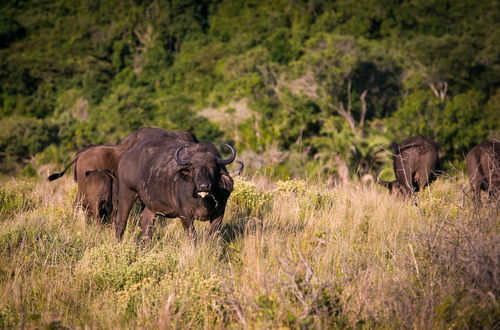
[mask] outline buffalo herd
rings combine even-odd
[[[210,234],[217,232],[221,225],[227,201],[233,189],[233,176],[240,174],[244,164],[240,162],[240,168],[236,173],[230,174],[225,166],[235,161],[236,152],[230,145],[224,145],[231,153],[230,157],[222,158],[217,149],[212,143],[199,141],[194,134],[186,131],[166,130],[160,128],[144,127],[124,137],[117,145],[91,145],[77,152],[73,159],[62,172],[50,175],[48,181],[54,181],[62,176],[74,164],[74,178],[78,187],[77,200],[86,211],[87,221],[109,219],[113,222],[117,240],[122,238],[130,211],[136,200],[140,200],[142,211],[139,222],[143,237],[150,240],[156,217],[180,218],[185,231],[192,237],[195,235],[194,220],[210,221]],[[387,187],[390,191],[409,197],[420,191],[434,180],[440,172],[439,145],[426,136],[414,136],[398,144],[391,144],[395,181],[388,182],[378,179],[379,183]],[[478,203],[480,199],[480,190],[487,191],[491,200],[496,200],[500,194],[500,142],[492,140],[484,142],[472,148],[466,155],[466,161],[473,200]]]

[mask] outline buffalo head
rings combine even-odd
[[[231,146],[224,144],[231,151],[232,155],[226,159],[221,158],[217,155],[216,150],[194,150],[189,158],[183,159],[180,156],[180,152],[190,146],[186,144],[177,149],[174,154],[175,161],[182,167],[176,173],[174,177],[174,182],[178,182],[182,181],[192,183],[194,188],[193,193],[193,197],[199,197],[204,198],[209,195],[213,195],[215,189],[220,186],[225,186],[224,184],[220,185],[219,183],[221,180],[224,182],[230,179],[224,165],[228,165],[234,161],[236,154],[235,150]]]

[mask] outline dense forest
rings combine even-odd
[[[333,1],[311,0],[243,1],[227,0],[115,1],[81,0],[10,0],[0,4],[0,168],[3,173],[33,173],[40,164],[66,162],[73,152],[90,143],[114,143],[133,130],[146,125],[193,131],[200,139],[234,144],[250,168],[261,168],[278,177],[335,174],[340,167],[347,168],[352,176],[389,167],[388,144],[419,133],[434,138],[441,146],[441,153],[450,166],[460,166],[468,148],[486,139],[500,136],[500,3],[496,0],[415,0],[345,0]]]

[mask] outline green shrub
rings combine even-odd
[[[6,155],[18,161],[30,159],[43,150],[52,143],[58,143],[57,136],[59,128],[51,122],[34,118],[20,117],[9,117],[0,121],[0,150]]]
[[[109,288],[117,290],[128,288],[148,278],[158,279],[163,275],[176,269],[177,265],[177,260],[168,255],[151,253],[142,255],[136,246],[123,244],[109,243],[86,251],[82,259],[77,267],[77,272],[87,281],[89,285],[101,288]]]
[[[302,210],[309,207],[316,208],[322,207],[327,205],[333,201],[333,195],[330,193],[320,191],[318,188],[310,186],[309,188],[303,180],[293,180],[281,181],[281,180],[276,183],[277,187],[274,192],[278,194],[285,194],[294,196],[299,199],[299,204]]]
[[[25,181],[19,181],[17,182],[5,183],[0,189],[0,222],[4,221],[16,213],[30,210],[36,207],[41,202],[33,197],[31,193],[33,189],[33,184]]]
[[[231,194],[230,199],[230,204],[240,212],[244,214],[251,215],[249,214],[258,215],[268,206],[270,201],[272,197],[272,194],[268,192],[262,192],[254,183],[239,177],[235,178],[234,190]]]

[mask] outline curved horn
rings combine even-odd
[[[236,156],[236,151],[229,145],[228,144],[224,144],[224,146],[228,147],[231,151],[232,155],[227,159],[223,159],[219,157],[217,157],[217,164],[222,165],[227,165],[233,162]]]
[[[185,145],[182,146],[178,148],[175,152],[174,157],[177,163],[178,164],[182,166],[186,166],[191,164],[192,163],[188,160],[183,160],[179,158],[179,152],[186,147],[190,145],[185,144]]]

